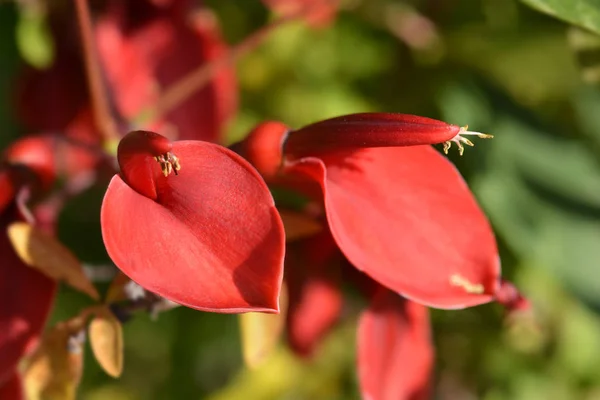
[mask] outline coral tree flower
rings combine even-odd
[[[245,141],[235,146],[270,182],[294,188],[320,198],[325,208],[329,228],[339,248],[353,265],[387,288],[407,298],[428,306],[450,309],[472,306],[493,300],[500,285],[500,263],[494,235],[488,222],[458,171],[445,157],[428,145],[445,142],[445,150],[454,141],[462,152],[463,144],[473,145],[465,136],[471,134],[483,137],[488,135],[469,132],[464,128],[427,118],[401,114],[365,113],[340,117],[316,123],[295,131],[276,121],[260,124]]]
[[[177,141],[172,143],[160,134],[144,131],[135,131],[126,135],[119,144],[117,157],[121,171],[110,183],[103,201],[101,213],[102,234],[107,251],[114,262],[126,275],[145,288],[177,303],[201,310],[229,313],[249,311],[277,312],[283,265],[284,245],[283,227],[268,188],[258,173],[242,158],[228,149],[207,142],[193,141]]]
[[[54,182],[54,162],[51,142],[49,137],[30,137],[17,142],[8,149],[4,157],[4,163],[0,168],[0,255],[0,305],[0,352],[0,393],[9,393],[15,397],[19,392],[20,380],[15,371],[19,360],[33,349],[38,341],[53,303],[57,285],[55,281],[24,264],[15,252],[8,238],[7,229],[11,223],[24,220],[31,215],[23,202],[29,193],[39,190],[47,190]]]

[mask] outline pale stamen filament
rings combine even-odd
[[[455,143],[458,149],[460,157],[464,152],[464,148],[463,144],[471,147],[475,146],[473,142],[465,137],[463,136],[476,136],[483,139],[489,139],[493,138],[493,135],[481,133],[480,132],[468,131],[468,125],[461,127],[457,135],[453,138],[443,143],[443,151],[447,155],[453,141]]]

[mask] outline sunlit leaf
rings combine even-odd
[[[23,377],[26,395],[28,400],[74,400],[82,374],[83,362],[83,349],[85,320],[79,316],[71,320],[59,323],[46,333],[40,345],[28,361]]]
[[[524,3],[536,9],[541,12],[545,13],[572,24],[577,25],[600,34],[600,3],[595,0],[520,0]]]
[[[577,27],[571,27],[568,31],[568,40],[569,44],[576,56],[581,70],[582,80],[587,83],[596,84],[600,82],[600,64],[599,60],[600,50],[600,37],[599,35]]]
[[[240,328],[243,357],[246,364],[249,368],[255,368],[263,364],[273,352],[281,336],[285,323],[287,311],[287,293],[286,286],[283,284],[280,296],[280,314],[271,314],[252,312],[239,315]]]
[[[95,357],[99,364],[104,370],[108,374],[114,377],[120,376],[123,368],[123,336],[121,322],[107,309],[101,309],[92,320],[89,327],[89,338],[92,350]]]
[[[16,252],[24,263],[38,270],[48,276],[54,279],[65,282],[74,288],[88,295],[94,299],[99,299],[99,295],[97,291],[85,274],[81,264],[73,254],[57,240],[49,235],[24,222],[15,222],[8,227],[7,232],[10,240]]]

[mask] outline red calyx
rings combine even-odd
[[[391,147],[424,145],[441,143],[451,140],[459,133],[460,127],[429,118],[405,114],[381,113],[358,113],[329,119],[312,124],[290,133],[285,142],[284,154],[291,158],[298,158],[317,155],[334,151],[350,150],[354,149],[378,147]]]

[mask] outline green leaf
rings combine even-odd
[[[514,252],[523,259],[533,260],[553,273],[580,296],[595,304],[600,304],[600,277],[597,273],[597,261],[600,257],[600,174],[595,155],[584,142],[553,135],[549,132],[511,116],[506,115],[498,119],[495,140],[488,161],[488,169],[479,176],[473,186],[484,207],[501,235]]]
[[[582,27],[600,34],[600,3],[596,0],[521,0],[522,2],[543,13],[545,13],[572,24]]]
[[[16,29],[17,46],[21,55],[27,63],[37,68],[42,69],[49,67],[52,63],[53,59],[54,48],[51,34],[45,20],[45,14],[37,11],[23,10],[20,14]]]

